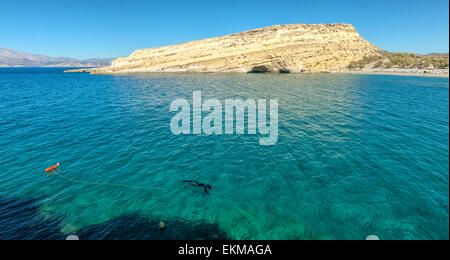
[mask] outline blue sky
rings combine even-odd
[[[240,32],[246,30],[278,24],[299,23],[329,23],[340,22],[353,24],[365,39],[386,50],[417,53],[448,52],[449,46],[449,0],[401,0],[319,1],[262,0],[254,1],[214,0],[156,1],[80,0],[76,1],[60,0],[0,0],[0,46],[28,52],[53,56],[67,56],[76,58],[128,56],[135,49],[148,48]]]

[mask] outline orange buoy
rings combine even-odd
[[[46,169],[45,171],[48,172],[52,171],[53,170],[54,170],[59,167],[60,163],[58,162],[56,165]]]

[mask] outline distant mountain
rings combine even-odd
[[[78,60],[73,58],[65,57],[59,57],[55,58],[42,55],[34,54],[23,52],[16,51],[11,49],[0,47],[0,67],[102,67],[109,66],[114,58],[95,58],[82,60]]]

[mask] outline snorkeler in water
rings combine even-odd
[[[210,185],[206,184],[200,183],[194,180],[185,180],[182,182],[186,183],[190,183],[188,184],[194,187],[202,187],[204,188],[204,192],[208,194],[209,194],[209,190],[213,188]]]

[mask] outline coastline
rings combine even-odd
[[[399,69],[377,70],[366,70],[353,70],[331,71],[309,71],[298,73],[286,73],[289,74],[350,74],[373,75],[384,75],[407,76],[434,77],[449,78],[449,70],[429,70],[407,69]],[[98,68],[83,68],[81,69],[72,69],[63,71],[66,73],[79,73],[102,74],[107,74],[111,75],[118,74],[128,75],[137,74],[205,74],[217,73],[224,74],[246,74],[241,72],[219,72],[221,71],[213,72],[183,72],[169,71],[165,72],[145,71],[128,71],[108,72],[104,72],[98,73],[94,70]],[[280,74],[278,73],[266,73],[269,74]]]

